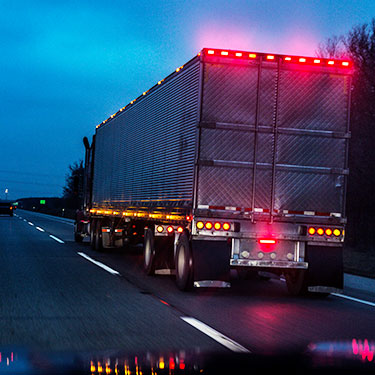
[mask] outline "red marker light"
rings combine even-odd
[[[272,239],[260,239],[259,242],[261,244],[266,244],[270,245],[272,244],[276,244],[276,240]]]
[[[313,60],[314,64],[318,64],[322,61],[319,59],[315,59]]]
[[[299,62],[301,63],[305,63],[306,62],[306,58],[301,57],[300,59],[299,57]]]
[[[242,57],[243,53],[242,55],[242,52],[236,52],[235,55],[237,57]]]
[[[266,59],[267,57],[267,60],[274,60],[275,58],[275,56],[273,55],[267,55]]]
[[[342,66],[348,67],[349,66],[349,62],[344,61],[343,63],[342,61]]]
[[[257,57],[257,55],[253,53],[251,53],[248,55],[250,56],[248,57],[253,59]]]
[[[284,60],[286,61],[290,61],[293,59],[290,57],[285,57]]]
[[[328,63],[328,65],[334,65],[335,62],[333,60],[329,60]]]
[[[174,229],[172,226],[168,226],[167,228],[167,232],[170,233],[171,233],[175,230]]]
[[[230,55],[229,54],[228,51],[221,51],[221,55],[226,56]]]
[[[214,50],[209,50],[208,49],[207,54],[213,55],[215,52]]]

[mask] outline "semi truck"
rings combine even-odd
[[[345,208],[348,166],[351,79],[353,71],[352,61],[212,48],[204,48],[192,59],[98,125],[90,143],[85,136],[85,195],[83,209],[77,213],[74,237],[77,242],[89,236],[92,248],[98,250],[143,243],[143,268],[147,275],[169,271],[175,275],[178,289],[189,290],[195,287],[230,287],[232,270],[271,273],[284,277],[288,291],[294,295],[316,292],[326,294],[343,288],[343,247],[346,221]]]

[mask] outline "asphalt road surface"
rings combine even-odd
[[[233,272],[232,289],[200,289],[187,293],[178,290],[172,275],[145,276],[141,269],[141,246],[130,250],[92,251],[87,240],[80,244],[73,242],[73,224],[55,218],[17,209],[15,217],[0,216],[0,285],[1,290],[0,309],[0,347],[19,347],[37,350],[74,351],[108,350],[143,351],[190,349],[205,351],[228,351],[262,353],[299,350],[314,342],[360,339],[375,340],[375,320],[373,296],[361,294],[361,299],[348,299],[332,294],[328,298],[294,297],[289,296],[284,282],[280,279],[262,280],[239,280]]]

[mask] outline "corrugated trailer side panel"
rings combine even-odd
[[[200,63],[197,57],[190,64],[142,97],[116,117],[97,129],[94,171],[93,207],[108,207],[125,209],[132,206],[143,207],[191,207],[193,191],[194,170],[199,103]]]

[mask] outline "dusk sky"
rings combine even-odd
[[[314,55],[319,43],[328,37],[345,33],[356,25],[371,21],[375,14],[375,0],[278,1],[274,0],[240,1],[173,1],[167,0],[151,1],[41,0],[19,1],[0,0],[0,130],[0,199],[4,198],[5,187],[9,189],[8,199],[35,196],[61,196],[69,164],[84,158],[83,136],[91,137],[95,130],[95,126],[190,59],[204,47],[239,49],[252,51],[309,55]]]

